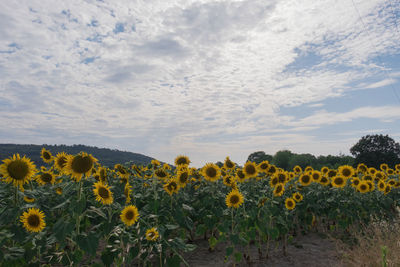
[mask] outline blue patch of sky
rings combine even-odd
[[[88,65],[86,64],[92,63],[98,58],[96,57],[90,57],[86,58],[80,62],[82,63]]]
[[[293,72],[299,70],[312,68],[314,66],[321,63],[322,62],[322,58],[318,55],[315,53],[311,51],[302,51],[296,47],[295,51],[298,55],[295,61],[286,66],[286,67],[285,71],[289,72]]]
[[[134,32],[136,32],[136,26],[134,24],[131,26],[131,30]]]
[[[107,35],[101,35],[98,33],[97,33],[91,37],[86,38],[87,41],[93,42],[102,43],[103,36],[104,37]]]
[[[115,27],[113,31],[116,35],[117,34],[125,31],[125,27],[123,23],[116,23]]]
[[[87,25],[93,27],[98,27],[99,25],[99,24],[98,20],[92,19],[94,20],[91,20],[90,24]]]

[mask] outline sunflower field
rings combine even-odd
[[[266,161],[260,163],[248,162],[240,167],[227,157],[222,167],[210,162],[200,169],[190,167],[190,158],[181,155],[175,158],[175,167],[153,160],[147,167],[121,163],[109,168],[100,165],[92,155],[82,152],[76,155],[61,153],[54,155],[44,148],[40,154],[47,167],[37,168],[29,158],[16,154],[4,160],[0,166],[0,266],[40,266],[44,264],[74,266],[176,266],[189,265],[185,259],[185,253],[196,250],[196,239],[207,239],[211,252],[219,242],[225,245],[226,259],[234,262],[251,261],[248,251],[249,245],[257,245],[260,257],[267,257],[273,241],[281,243],[284,251],[289,240],[300,231],[306,232],[318,227],[347,230],[350,226],[369,222],[373,216],[385,219],[394,218],[400,199],[399,186],[400,164],[390,167],[383,163],[379,169],[369,168],[363,164],[354,167],[345,165],[335,169],[324,167],[320,170],[296,166],[291,172],[280,169]]]

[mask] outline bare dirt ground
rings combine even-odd
[[[259,258],[258,249],[256,245],[252,245],[249,249],[250,261],[243,260],[234,266],[265,266],[282,267],[291,266],[323,267],[327,266],[331,267],[344,266],[341,262],[334,240],[323,235],[315,233],[309,233],[306,235],[295,238],[288,244],[286,257],[283,254],[282,246],[272,243],[270,250],[269,257],[265,259],[265,252],[262,259]],[[204,240],[198,240],[195,244],[199,247],[194,251],[185,255],[186,260],[190,266],[197,267],[214,266],[212,267],[227,266],[233,266],[233,260],[224,261],[225,255],[225,248],[226,244],[218,244],[213,252],[208,252],[208,242]]]

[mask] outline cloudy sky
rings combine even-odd
[[[223,161],[226,156],[242,165],[250,153],[260,150],[270,154],[282,149],[318,155],[349,153],[349,148],[365,134],[387,134],[400,142],[400,2],[396,0],[305,0],[191,1],[69,0],[0,0],[0,143],[47,144],[83,144],[141,153],[171,163],[178,154],[188,155],[194,166],[200,167],[207,162]]]

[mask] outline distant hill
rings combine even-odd
[[[43,147],[50,151],[54,157],[58,152],[63,152],[74,155],[82,151],[92,155],[93,156],[98,159],[99,163],[105,166],[112,167],[118,163],[132,162],[139,165],[146,165],[150,163],[153,158],[141,154],[123,151],[80,145],[74,145],[70,146],[64,145],[43,145],[21,144],[0,144],[0,160],[10,157],[14,154],[18,153],[22,156],[25,155],[35,162],[36,166],[41,166],[45,164],[40,156],[40,153]]]

